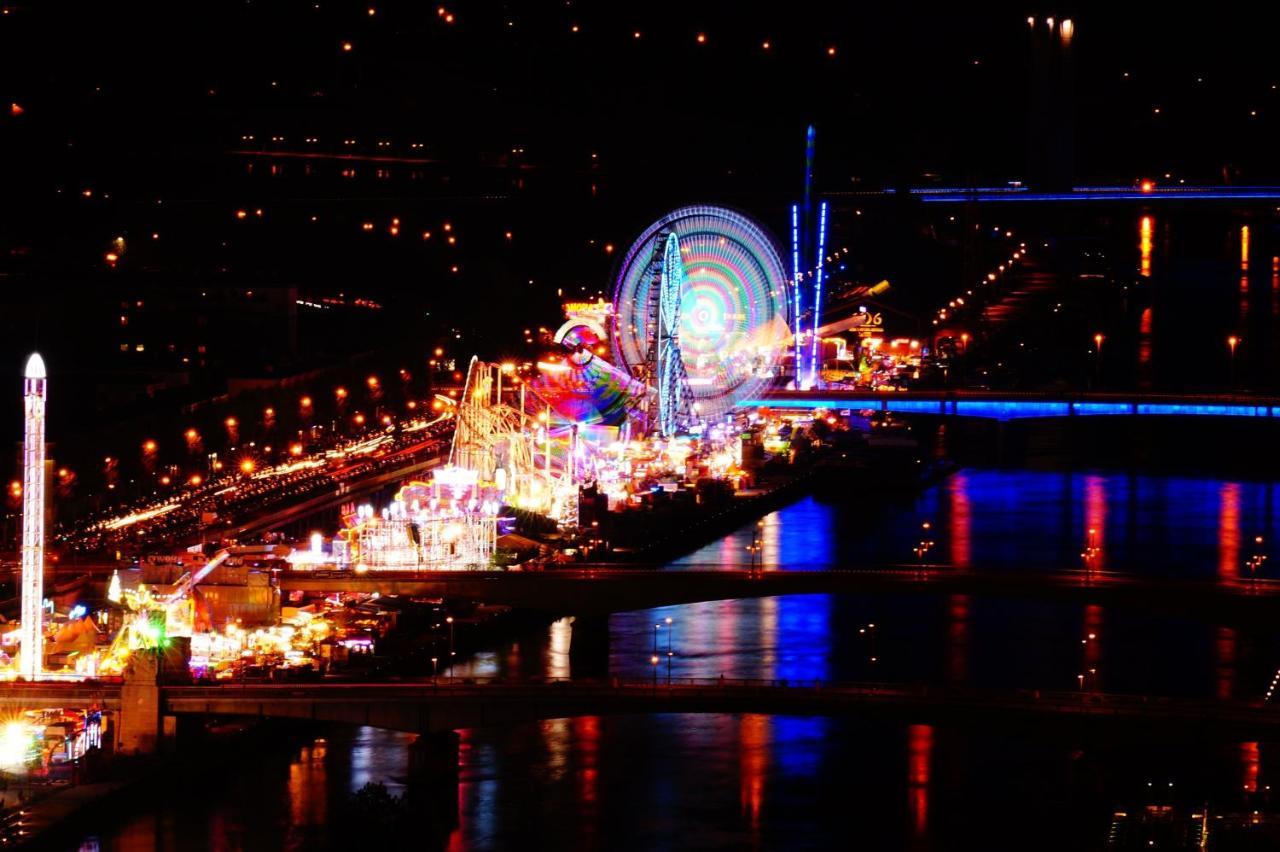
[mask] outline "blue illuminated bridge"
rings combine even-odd
[[[912,188],[901,192],[892,188],[877,191],[871,190],[824,193],[825,197],[836,199],[842,198],[865,199],[906,195],[926,204],[1008,204],[1109,204],[1119,203],[1160,204],[1198,202],[1223,202],[1247,205],[1270,205],[1280,202],[1280,186],[1080,186],[1064,191],[1036,191],[1024,186],[1005,186],[983,187],[934,187]]]
[[[1152,395],[1097,393],[1073,394],[1044,394],[973,391],[914,391],[885,393],[833,390],[809,391],[773,390],[759,397],[740,400],[739,408],[870,410],[909,414],[980,418],[1004,421],[1016,419],[1084,417],[1190,417],[1275,418],[1280,422],[1280,397],[1263,397],[1248,395]]]

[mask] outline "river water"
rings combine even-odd
[[[1224,809],[1264,808],[1280,745],[1196,738],[1116,737],[1078,730],[743,715],[588,717],[463,732],[457,826],[444,843],[454,849],[532,847],[623,849],[672,848],[1102,848],[1113,811],[1164,802]],[[1271,629],[1217,624],[1173,614],[1013,597],[920,595],[807,595],[702,603],[622,613],[596,621],[561,619],[459,663],[456,675],[655,676],[650,660],[656,643],[665,679],[668,642],[674,677],[753,677],[795,680],[866,680],[1058,690],[1080,689],[1217,698],[1258,698],[1280,664],[1280,636]],[[760,533],[765,563],[792,570],[910,560],[922,537],[935,542],[928,559],[959,570],[1078,570],[1083,548],[1095,546],[1100,569],[1240,582],[1248,559],[1275,542],[1274,486],[1230,479],[966,469],[914,498],[887,505],[874,494],[803,499],[768,516]],[[244,769],[206,782],[186,779],[120,817],[87,827],[80,849],[138,850],[323,848],[344,797],[371,779],[399,789],[405,782],[409,736],[359,727],[288,736]],[[669,569],[747,562],[755,524],[674,562]]]

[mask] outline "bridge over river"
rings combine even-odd
[[[167,716],[249,717],[363,725],[422,734],[584,715],[671,713],[754,713],[788,715],[856,715],[916,722],[949,721],[964,724],[1052,723],[1174,727],[1186,733],[1215,733],[1259,737],[1280,734],[1280,709],[1261,701],[1228,701],[1076,691],[986,690],[911,684],[677,678],[669,681],[660,674],[651,679],[508,681],[439,680],[417,682],[262,684],[151,687],[159,706],[140,709],[129,684],[76,685],[40,684],[5,689],[0,696],[0,710],[40,706],[100,706],[120,713],[117,729],[138,730],[126,716],[138,712],[158,723]]]
[[[983,594],[1012,597],[1038,597],[1118,606],[1134,605],[1178,615],[1225,622],[1273,617],[1280,602],[1280,580],[1241,578],[1172,579],[1131,574],[1075,569],[1000,571],[935,564],[921,565],[893,564],[849,566],[822,570],[788,570],[772,565],[751,569],[710,564],[678,568],[600,563],[537,571],[331,572],[283,572],[278,579],[283,592],[300,591],[316,594],[339,592],[467,599],[563,614],[590,615],[703,601],[813,593]]]
[[[1080,417],[1194,417],[1270,419],[1280,424],[1280,398],[1247,394],[1150,394],[1097,392],[1064,394],[1005,391],[943,390],[917,390],[881,393],[865,390],[826,389],[806,391],[776,389],[738,403],[739,408],[871,410],[908,414],[1005,420]]]

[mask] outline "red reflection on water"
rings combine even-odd
[[[1085,478],[1085,507],[1086,547],[1094,549],[1090,567],[1096,570],[1105,568],[1105,539],[1107,508],[1106,481],[1103,477],[1090,475]]]
[[[758,830],[765,791],[764,787],[768,763],[769,733],[769,717],[759,714],[743,714],[739,728],[740,796],[742,810],[752,829]]]
[[[1239,745],[1243,774],[1243,790],[1247,793],[1256,793],[1258,789],[1260,763],[1259,742],[1244,742]]]
[[[1221,485],[1219,491],[1220,504],[1218,534],[1219,552],[1218,575],[1221,580],[1237,580],[1240,576],[1240,531],[1241,487],[1239,483],[1227,482]]]
[[[457,786],[457,814],[459,818],[459,824],[454,826],[449,838],[447,852],[463,852],[470,848],[464,836],[461,820],[464,815],[472,812],[468,806],[469,800],[477,796],[476,785],[463,780],[465,774],[472,762],[472,752],[474,747],[471,741],[473,732],[469,729],[460,729],[456,731],[458,738],[458,764],[459,782]]]
[[[578,798],[581,805],[593,804],[597,801],[598,791],[598,761],[600,732],[599,717],[593,716],[574,717],[573,724],[574,736],[582,764],[577,774],[578,782]]]
[[[1142,312],[1140,316],[1137,353],[1139,382],[1141,387],[1149,387],[1151,382],[1152,337],[1153,317],[1152,307],[1147,307]]]
[[[908,783],[908,803],[913,833],[917,837],[922,837],[928,832],[928,802],[930,775],[930,766],[933,743],[933,726],[929,725],[916,724],[908,726],[907,733]]]
[[[1280,256],[1273,256],[1271,270],[1271,312],[1272,316],[1280,316]]]
[[[971,517],[969,493],[969,479],[962,473],[957,473],[948,480],[947,489],[950,507],[949,519],[950,523],[949,537],[952,565],[961,568],[968,568],[971,563]]]
[[[968,641],[969,595],[951,595],[948,599],[948,634],[946,668],[948,682],[955,684],[964,683],[968,678]]]
[[[1221,700],[1228,700],[1232,698],[1235,683],[1238,635],[1234,629],[1226,627],[1218,627],[1215,642],[1215,681],[1217,698]]]

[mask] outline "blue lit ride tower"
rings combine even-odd
[[[792,256],[795,381],[796,388],[811,387],[820,382],[819,350],[816,331],[820,325],[821,298],[827,213],[827,203],[821,203],[816,223],[813,208],[813,170],[815,155],[816,132],[814,126],[807,127],[805,176],[802,205],[792,205]],[[812,306],[812,339],[807,377],[803,368],[802,340],[803,328],[802,322],[804,302],[802,288],[806,273],[814,283],[812,297],[809,301]],[[806,272],[800,265],[800,257],[815,257],[815,268]]]
[[[801,352],[802,318],[801,285],[802,272],[800,268],[800,238],[798,205],[793,204],[791,209],[792,229],[792,279],[793,285],[792,306],[794,341],[794,386],[799,390],[801,383],[801,369],[802,357]]]
[[[820,365],[819,361],[820,349],[818,331],[821,324],[821,309],[825,256],[825,242],[828,205],[825,201],[820,204],[816,257],[815,257],[813,311],[812,335],[809,374],[809,385],[815,387],[820,385]]]

